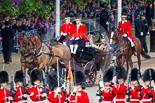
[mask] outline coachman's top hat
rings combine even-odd
[[[120,17],[125,18],[127,17],[126,13],[122,13],[122,16]]]
[[[0,83],[10,82],[9,81],[9,77],[7,72],[5,71],[1,71],[0,74]]]
[[[80,16],[76,16],[75,21],[81,20],[81,17]]]

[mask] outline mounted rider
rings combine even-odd
[[[137,55],[135,48],[133,36],[132,37],[131,25],[130,21],[126,20],[126,16],[127,17],[124,13],[121,17],[122,17],[122,22],[121,20],[118,24],[118,29],[119,29],[121,34],[123,37],[127,37],[131,44],[131,47],[134,52],[135,55]]]
[[[62,23],[60,30],[60,34],[61,34],[59,41],[59,42],[63,43],[63,42],[66,38],[67,36],[69,40],[70,40],[73,35],[75,30],[73,29],[75,29],[75,25],[74,24],[70,22],[70,17],[66,16],[68,17],[65,17],[65,23]]]
[[[70,40],[70,42],[71,46],[70,44],[71,53],[76,54],[76,52],[78,48],[79,44],[80,46],[85,45],[85,42],[89,40],[88,39],[86,35],[87,29],[85,25],[81,23],[81,17],[77,16],[79,17],[76,17],[75,22],[76,20],[75,31],[75,32]]]

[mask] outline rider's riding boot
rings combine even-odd
[[[73,52],[75,55],[78,48],[78,45],[76,44],[74,46],[74,50]]]
[[[137,56],[137,53],[135,49],[135,46],[131,47],[133,51],[135,56]]]

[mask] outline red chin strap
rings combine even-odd
[[[18,40],[25,39],[25,37],[17,37]]]
[[[36,42],[37,43],[38,43],[37,38],[29,38],[29,40],[35,40]]]

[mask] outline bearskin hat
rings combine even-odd
[[[15,82],[23,82],[23,71],[21,70],[17,71],[16,71],[14,79]]]
[[[81,85],[83,90],[84,89],[86,88],[86,78],[84,72],[80,71],[76,71],[75,74],[76,81],[76,85]]]
[[[9,77],[7,72],[5,71],[1,71],[0,74],[0,83],[9,82]]]
[[[138,80],[137,76],[138,70],[139,72],[141,71],[139,69],[135,68],[134,67],[131,71],[131,81],[133,81]],[[141,77],[141,73],[140,73],[140,77]],[[139,79],[140,79],[140,78],[139,77]]]
[[[145,69],[143,76],[143,80],[144,82],[148,80],[150,80],[150,73],[151,71],[152,79],[153,81],[155,78],[155,71],[151,68],[146,70]]]
[[[40,80],[42,83],[42,75],[41,70],[37,69],[35,69],[31,72],[30,77],[32,86],[33,84],[34,86],[34,83],[36,80]]]
[[[124,78],[125,81],[127,78],[127,72],[123,66],[116,66],[116,71],[117,79],[118,79]]]
[[[106,82],[110,82],[113,78],[113,70],[111,69],[107,69],[109,70],[106,70],[103,76],[103,81]]]
[[[48,80],[47,78],[48,84],[49,86],[52,91],[53,91],[55,87],[59,87],[58,86],[57,74],[55,70],[51,70],[48,75]],[[62,86],[62,82],[60,80],[59,82],[59,86],[61,87]]]

